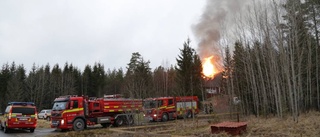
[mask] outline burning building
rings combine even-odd
[[[217,73],[219,74],[216,74],[214,78],[206,79],[205,80],[204,84],[204,88],[206,95],[205,93],[205,98],[210,98],[218,94],[222,93],[221,86],[222,77],[222,73]]]

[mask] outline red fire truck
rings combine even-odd
[[[169,97],[149,98],[144,100],[143,103],[144,113],[145,119],[149,120],[150,121],[166,121],[171,119],[182,118],[190,118],[195,115],[199,113],[199,109],[198,104],[199,106],[199,101],[197,96],[186,96],[182,97]]]
[[[51,128],[57,128],[63,130],[74,129],[72,130],[79,131],[84,129],[90,125],[100,124],[104,127],[108,127],[112,124],[114,126],[120,126],[124,124],[130,124],[128,125],[134,124],[134,117],[135,112],[138,112],[142,110],[142,100],[137,99],[133,99],[123,98],[119,95],[107,95],[102,98],[98,98],[94,97],[89,98],[85,96],[68,95],[66,96],[61,96],[55,99],[53,107],[51,113]]]

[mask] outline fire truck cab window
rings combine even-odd
[[[73,106],[73,108],[78,108],[78,101],[74,101]]]
[[[158,100],[158,106],[162,106],[163,104],[163,100]]]
[[[52,110],[62,110],[66,109],[67,103],[69,102],[55,102],[53,106]]]
[[[168,105],[172,105],[173,103],[173,99],[169,99],[168,101]]]
[[[155,108],[163,105],[163,100],[146,100],[148,101],[144,101],[143,104],[144,108]]]

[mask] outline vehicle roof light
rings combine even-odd
[[[21,105],[25,106],[30,105],[35,106],[34,102],[9,102],[8,105]]]

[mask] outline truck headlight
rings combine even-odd
[[[157,114],[152,115],[155,117],[157,117]]]
[[[64,125],[64,120],[61,120],[61,125]]]

